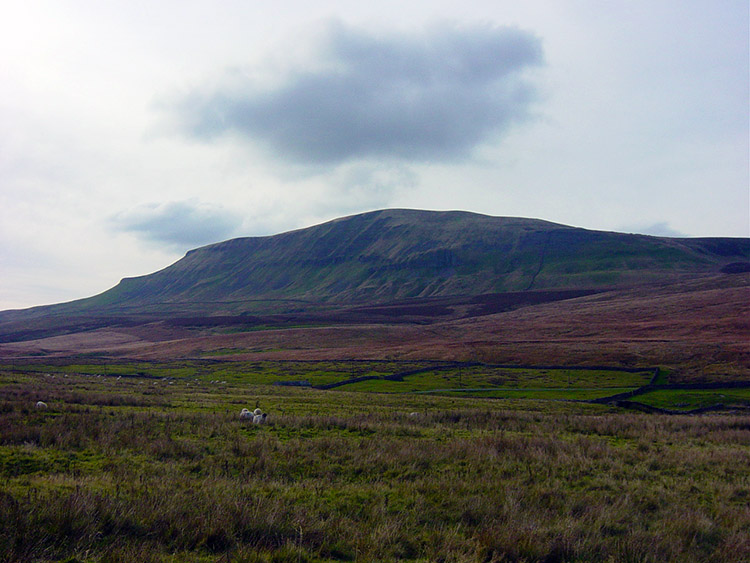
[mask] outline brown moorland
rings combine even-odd
[[[571,365],[660,366],[672,371],[671,382],[746,380],[750,369],[750,273],[698,277],[674,283],[652,284],[645,287],[596,292],[559,300],[518,298],[516,306],[505,302],[493,313],[477,298],[451,298],[417,300],[388,306],[330,309],[319,315],[256,318],[252,323],[240,324],[241,317],[212,317],[177,322],[173,319],[106,327],[47,338],[0,344],[0,357],[15,358],[90,356],[158,361],[203,358],[222,350],[222,360],[311,359],[354,359],[452,360],[531,365]],[[491,296],[484,296],[484,304],[493,302]]]

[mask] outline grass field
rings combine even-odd
[[[511,397],[498,399],[406,392],[396,387],[382,393],[352,392],[353,384],[333,391],[267,385],[276,380],[337,381],[356,374],[385,374],[409,368],[385,363],[267,363],[228,365],[219,364],[119,365],[92,365],[39,365],[0,370],[0,561],[158,562],[359,561],[634,561],[747,561],[750,557],[750,415],[665,416],[623,412],[608,406],[538,399],[559,392],[616,390],[642,384],[637,373],[625,385],[616,373],[535,373],[483,373],[478,370],[432,372],[436,390],[480,384]],[[268,424],[259,427],[238,420],[239,409],[257,405],[269,413]],[[664,405],[697,402],[689,396],[658,392],[640,398]],[[417,374],[399,382],[375,380],[365,383],[417,385],[424,391],[429,374]],[[34,409],[37,400],[47,401],[48,409]],[[738,399],[747,399],[747,391],[735,390]]]
[[[440,393],[460,396],[471,395],[500,398],[578,399],[592,399],[632,390],[648,383],[653,374],[652,370],[636,372],[596,369],[552,369],[512,368],[485,366],[472,366],[423,372],[405,376],[402,380],[368,380],[347,385],[346,390],[400,393]]]
[[[692,409],[722,404],[726,406],[739,405],[750,405],[750,389],[746,388],[738,389],[727,388],[725,389],[697,390],[656,390],[637,396],[638,401],[655,407],[671,409]]]
[[[71,374],[132,377],[137,376],[145,378],[190,379],[207,382],[214,381],[223,381],[227,383],[256,384],[270,384],[280,382],[306,380],[313,385],[323,385],[365,375],[384,376],[399,372],[423,367],[426,362],[350,361],[267,361],[247,362],[235,361],[229,362],[196,360],[173,362],[73,363],[51,364],[39,363],[23,367],[24,371],[42,374],[62,375]]]

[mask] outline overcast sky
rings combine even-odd
[[[0,23],[0,311],[91,296],[114,286],[122,278],[150,273],[171,264],[191,248],[235,237],[274,234],[346,215],[388,207],[467,210],[491,215],[532,217],[592,229],[674,236],[750,236],[748,0],[583,0],[331,1],[165,0],[26,0],[6,3]]]

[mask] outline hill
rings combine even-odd
[[[436,296],[463,295],[558,288],[595,288],[639,284],[682,276],[717,272],[731,263],[750,261],[750,239],[681,239],[585,230],[533,219],[494,217],[464,212],[437,212],[410,210],[383,210],[338,219],[316,226],[272,236],[234,239],[189,251],[183,259],[154,274],[122,280],[117,286],[98,296],[68,304],[67,312],[88,310],[117,311],[199,308],[201,303],[236,303],[235,309],[267,309],[274,300],[297,300],[313,302],[367,303]]]
[[[635,289],[641,293],[669,284],[678,288],[695,279],[732,278],[740,293],[750,254],[750,239],[681,239],[585,230],[534,219],[494,217],[463,212],[437,212],[410,210],[383,210],[339,219],[316,226],[271,236],[234,239],[193,250],[172,265],[151,275],[123,279],[117,286],[97,296],[73,302],[18,311],[0,312],[0,344],[75,335],[64,347],[70,354],[86,334],[97,340],[102,332],[152,341],[167,341],[221,331],[242,332],[295,327],[407,324],[427,324],[495,315],[514,310],[579,298],[613,289]]]
[[[590,231],[537,220],[494,217],[462,212],[436,212],[405,210],[386,210],[343,218],[316,226],[273,236],[235,239],[193,250],[177,263],[152,275],[127,279],[90,303],[100,306],[131,307],[219,301],[240,302],[251,300],[296,300],[347,303],[380,302],[411,298],[556,288],[607,287],[672,277],[676,275],[715,272],[731,262],[750,259],[750,241],[743,239],[675,239]]]

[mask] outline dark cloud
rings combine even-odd
[[[249,78],[250,73],[227,72],[219,86],[186,96],[177,104],[180,124],[193,136],[206,139],[232,133],[267,146],[279,159],[308,164],[332,164],[372,157],[428,161],[461,158],[491,136],[504,133],[511,124],[527,117],[536,94],[523,71],[542,63],[541,41],[526,31],[505,27],[437,27],[420,34],[375,35],[337,23],[329,25],[311,48],[315,60],[308,67],[280,73],[270,85]]]
[[[239,216],[226,210],[223,207],[189,201],[158,204],[147,204],[119,213],[112,217],[112,223],[116,230],[134,233],[146,240],[181,248],[189,248],[220,241],[231,237],[243,222]]]

